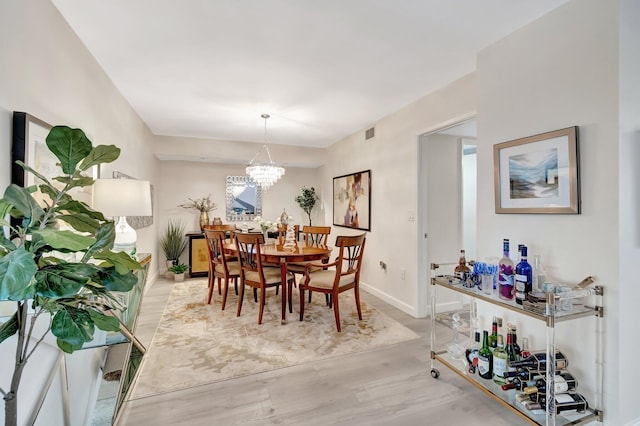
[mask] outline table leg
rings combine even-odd
[[[287,265],[285,256],[280,258],[281,280],[281,292],[282,304],[281,323],[282,325],[287,324],[286,312],[287,310],[287,295],[288,291],[287,278]]]

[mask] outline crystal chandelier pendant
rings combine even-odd
[[[268,189],[285,174],[285,168],[276,165],[273,161],[267,144],[266,131],[266,124],[267,120],[270,116],[267,114],[262,114],[261,116],[265,121],[265,142],[263,146],[254,157],[246,168],[246,172],[256,184],[260,186],[264,190]],[[257,157],[263,150],[267,151],[268,163],[262,163],[256,162]]]

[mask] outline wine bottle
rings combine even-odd
[[[489,347],[490,347],[492,351],[497,347],[498,333],[497,334],[498,325],[498,321],[497,317],[494,316],[492,320],[492,327],[491,334],[489,337]]]
[[[554,387],[555,393],[564,393],[577,388],[577,381],[573,375],[568,372],[564,371],[557,374],[554,378]],[[545,377],[539,377],[534,383],[534,384],[523,389],[524,393],[530,394],[533,393],[546,393],[547,387],[547,383]]]
[[[514,371],[516,368],[511,366],[511,363],[518,360],[513,343],[513,329],[508,327],[507,337],[507,341],[505,349],[507,356],[507,371]]]
[[[464,282],[466,282],[469,277],[471,273],[471,269],[467,266],[465,250],[461,248],[460,255],[458,263],[454,270],[454,276]]]
[[[524,337],[522,343],[522,348],[520,354],[520,358],[526,358],[530,356],[531,354],[531,352],[529,350],[528,338]]]
[[[521,356],[521,350],[520,346],[517,341],[517,326],[515,325],[511,325],[512,333],[512,342],[514,351],[516,356],[516,360],[520,360]]]
[[[509,239],[503,239],[503,256],[500,260],[498,266],[499,266],[498,281],[498,293],[500,298],[507,300],[513,300],[514,276],[514,263],[509,257]]]
[[[526,295],[532,291],[532,269],[527,260],[527,248],[524,244],[521,248],[521,261],[516,265],[515,272],[515,295],[516,303],[522,305],[526,297]]]
[[[555,399],[556,414],[566,411],[575,410],[579,412],[582,412],[588,409],[589,405],[585,398],[581,395],[577,393],[565,393],[563,394],[558,394]],[[530,410],[540,409],[545,411],[546,403],[546,398],[538,398],[538,402],[533,402],[531,401],[525,402],[525,407]]]
[[[492,365],[492,352],[489,346],[488,341],[488,331],[484,329],[483,334],[483,344],[481,348],[478,353],[478,361],[477,365],[478,373],[481,378],[488,379],[492,379],[492,372],[493,374]]]
[[[499,334],[498,339],[497,347],[493,350],[493,371],[492,373],[493,381],[498,384],[505,384],[505,378],[504,374],[507,369],[507,353],[504,347],[503,336]]]
[[[471,374],[475,374],[478,360],[478,353],[480,349],[480,334],[477,330],[475,333],[475,340],[471,347],[466,350],[466,358],[469,364],[468,371]]]
[[[512,367],[525,367],[533,371],[539,372],[546,371],[546,365],[547,361],[545,352],[537,352],[532,354],[528,357],[512,363],[511,364]],[[558,370],[567,368],[569,363],[567,358],[560,351],[556,351],[555,358],[555,368]]]

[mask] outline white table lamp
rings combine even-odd
[[[127,223],[126,216],[152,216],[150,189],[150,182],[132,179],[96,179],[93,189],[93,209],[102,213],[106,216],[119,217],[115,230],[116,234],[113,251],[124,251],[130,254],[135,254],[137,237],[136,231]]]

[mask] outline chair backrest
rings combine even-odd
[[[366,234],[362,234],[355,236],[338,236],[336,240],[336,247],[339,247],[339,252],[336,266],[336,270],[340,272],[341,275],[356,274],[356,281],[359,277],[366,239]]]
[[[226,258],[223,252],[223,242],[225,238],[225,231],[221,230],[215,230],[207,228],[204,228],[205,237],[209,254],[210,263],[217,264],[222,264],[226,266]],[[211,267],[210,270],[211,273]]]
[[[328,241],[328,237],[331,231],[331,226],[306,226],[306,224],[303,228],[303,232],[305,236],[305,240],[307,245],[327,245]]]
[[[235,236],[236,245],[238,250],[238,257],[240,262],[242,273],[246,271],[254,271],[259,273],[263,282],[264,280],[262,269],[262,264],[260,256],[260,244],[264,244],[264,235],[260,233],[236,233]]]
[[[226,225],[222,224],[224,225],[204,225],[203,230],[210,230],[223,231],[227,237],[228,235],[233,240],[233,236],[236,231],[236,226],[234,225]]]

